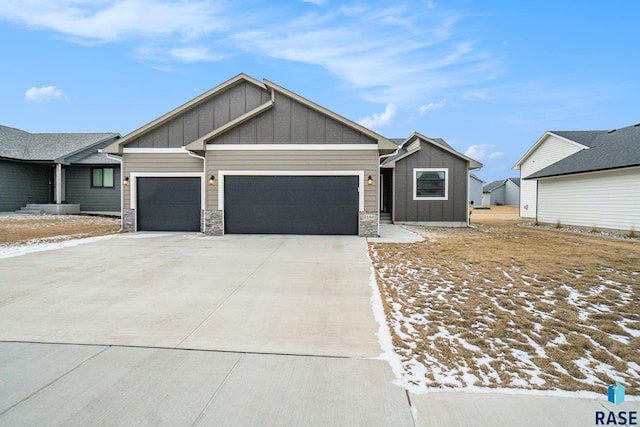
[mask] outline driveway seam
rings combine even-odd
[[[24,398],[17,402],[0,413],[0,417],[5,414],[14,408],[25,402],[42,391],[54,384],[86,364],[87,363],[103,353],[112,346],[106,346],[105,348],[82,361],[72,368],[38,389]]]
[[[244,356],[243,354],[240,354],[238,358],[225,377],[222,381],[218,386],[210,398],[207,403],[200,412],[198,416],[192,423],[192,427],[198,425],[215,399],[216,397],[224,386],[227,381],[233,373]]]
[[[238,289],[248,281],[273,255],[277,251],[285,244],[283,240],[274,250],[269,253],[259,265],[241,282],[212,310],[210,314],[205,317],[202,321],[175,346],[176,350],[178,348],[188,339],[217,312],[219,308],[223,305],[236,293]]]

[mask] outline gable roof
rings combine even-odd
[[[484,183],[484,181],[474,174],[472,173],[470,173],[469,176],[474,179],[481,183]]]
[[[378,149],[383,153],[391,153],[397,149],[397,145],[381,135],[365,127],[310,101],[305,98],[266,79],[262,82],[241,72],[236,76],[217,86],[160,117],[128,134],[113,144],[107,147],[103,151],[116,154],[121,152],[122,147],[128,143],[155,129],[196,106],[206,101],[220,93],[242,82],[249,82],[271,93],[271,100],[266,102],[217,128],[197,139],[188,143],[185,148],[191,150],[204,150],[207,142],[268,110],[275,104],[275,91],[283,94],[313,110],[325,115],[371,138],[378,142]]]
[[[82,158],[95,153],[100,149],[119,137],[119,133],[32,133],[0,125],[0,157],[16,160],[42,162],[49,162],[69,164],[74,156]],[[104,154],[103,156],[104,163],[111,163]]]
[[[483,193],[489,193],[501,187],[507,183],[509,181],[513,182],[513,183],[519,187],[520,187],[520,178],[509,178],[505,179],[493,181],[483,187]]]
[[[581,149],[589,148],[593,143],[593,141],[599,134],[607,132],[603,130],[598,131],[546,131],[527,151],[516,163],[511,169],[519,170],[521,166],[530,155],[537,150],[537,148],[545,142],[548,138],[552,136],[574,145]]]
[[[525,179],[549,177],[630,167],[640,166],[640,123],[624,128],[605,132],[599,131],[595,134],[591,131],[585,131],[584,136],[591,140],[589,147],[573,154],[525,178]],[[580,131],[576,131],[573,136],[580,139]]]
[[[453,155],[469,162],[469,169],[480,169],[483,165],[481,163],[457,151],[453,148],[443,139],[426,137],[418,132],[415,132],[406,139],[402,143],[396,154],[388,158],[382,162],[382,165],[388,167],[393,167],[397,161],[414,153],[420,149],[419,141],[423,141],[432,144],[452,154]]]

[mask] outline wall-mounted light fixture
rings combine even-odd
[[[125,185],[129,185],[129,177],[125,177],[123,181],[124,186]]]
[[[374,184],[373,183],[373,180],[371,175],[369,175],[367,180],[367,184],[370,185]]]
[[[215,183],[215,176],[213,175],[212,174],[209,178],[209,185],[214,185]]]

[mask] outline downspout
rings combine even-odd
[[[206,184],[207,180],[206,167],[206,158],[195,153],[187,149],[185,145],[181,147],[186,153],[186,154],[192,157],[200,159],[203,161],[203,187],[201,191],[203,192],[202,197],[202,201],[205,201],[202,204],[204,209],[206,209]],[[203,213],[201,213],[201,233],[204,233],[204,228]]]
[[[124,211],[123,213],[124,205],[124,193],[123,182],[124,178],[123,161],[122,157],[118,156],[114,156],[108,153],[104,153],[108,159],[114,160],[120,163],[120,177],[121,199],[121,211],[120,209],[121,217],[121,229],[122,227],[122,222],[124,219]],[[102,150],[97,150],[102,153]]]

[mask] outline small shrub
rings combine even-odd
[[[638,237],[638,233],[636,231],[634,226],[631,226],[631,227],[627,234],[626,235],[627,237],[634,238]]]
[[[562,225],[560,219],[558,218],[556,223],[554,224],[554,228],[558,228],[556,229],[562,228]]]
[[[596,227],[598,226],[593,225],[590,230],[591,233],[598,233],[599,231],[600,230]]]

